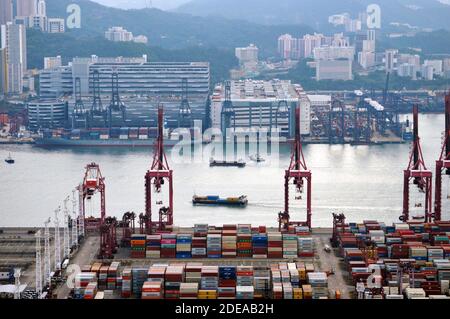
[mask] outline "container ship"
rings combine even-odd
[[[157,135],[157,128],[131,128],[123,127],[119,128],[78,129],[68,130],[64,129],[44,130],[39,138],[36,138],[35,145],[40,146],[79,146],[88,147],[107,146],[130,147],[150,147],[154,145]],[[173,146],[185,142],[179,140],[179,136],[175,134],[167,134],[164,140],[165,146]],[[195,141],[190,142],[195,143]]]
[[[192,201],[194,205],[211,205],[230,206],[234,206],[243,207],[247,206],[248,202],[248,200],[246,196],[234,197],[230,197],[223,199],[218,196],[198,196],[194,195]]]

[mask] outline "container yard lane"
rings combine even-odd
[[[322,266],[323,270],[328,272],[328,287],[330,291],[330,294],[335,294],[336,291],[340,291],[342,299],[350,299],[350,291],[355,290],[352,286],[347,284],[346,277],[348,277],[343,269],[344,269],[344,265],[341,261],[336,255],[334,251],[327,252],[326,245],[329,245],[330,241],[329,240],[332,232],[328,229],[313,229],[313,233],[315,241],[316,253],[317,253],[318,263]],[[326,266],[329,269],[325,269]]]
[[[89,264],[95,259],[98,252],[99,243],[100,239],[98,236],[88,236],[78,250],[72,260],[68,268],[67,281],[69,281],[72,277],[70,270],[75,271],[76,267],[80,267],[80,268],[84,265]],[[71,290],[66,283],[57,288],[56,293],[58,299],[67,299],[69,295]]]

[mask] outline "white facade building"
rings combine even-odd
[[[352,68],[352,60],[340,59],[342,60],[320,60],[316,61],[316,81],[325,80],[349,80],[353,79]]]
[[[128,42],[133,40],[133,34],[122,27],[118,26],[114,27],[112,27],[108,29],[109,30],[105,32],[105,38],[110,41],[119,42]]]
[[[44,57],[44,69],[51,69],[55,68],[63,66],[62,65],[62,60],[61,56],[57,56],[55,57]]]
[[[424,62],[424,66],[430,66],[434,69],[433,70],[434,75],[441,76],[443,73],[443,61],[441,60],[425,60]]]
[[[355,52],[355,48],[353,47],[347,47],[341,46],[343,47],[335,46],[321,46],[323,47],[318,47],[314,49],[314,59],[317,60],[328,60],[343,59],[347,59],[353,61],[354,59]]]
[[[311,109],[309,100],[307,96],[300,85],[293,84],[289,81],[273,80],[269,81],[241,80],[241,81],[231,81],[231,100],[235,114],[231,120],[232,124],[236,120],[236,129],[247,129],[261,127],[274,132],[278,125],[282,135],[292,137],[295,131],[295,110],[296,106],[300,106],[300,119],[301,135],[310,135],[310,129]],[[221,85],[216,86],[212,97],[211,110],[211,121],[212,127],[222,129],[222,107],[225,97],[225,87],[222,83]],[[288,114],[282,116],[277,112],[280,102],[288,104]]]

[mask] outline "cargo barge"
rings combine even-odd
[[[210,161],[210,167],[237,167],[242,168],[246,166],[246,164],[243,160],[233,161],[227,161],[225,160],[221,161],[215,160],[211,158]]]
[[[248,202],[248,200],[246,196],[234,197],[230,197],[223,199],[218,196],[198,196],[194,195],[192,201],[194,205],[208,205],[229,206],[234,206],[243,207],[247,206]]]

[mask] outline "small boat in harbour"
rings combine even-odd
[[[265,160],[263,157],[261,157],[259,153],[258,154],[250,156],[250,159],[253,161],[257,163],[261,163],[266,161]]]
[[[247,196],[234,197],[230,197],[226,198],[223,199],[218,196],[200,196],[194,195],[192,201],[194,205],[211,205],[230,206],[234,206],[243,207],[247,206],[248,202]]]
[[[9,155],[5,160],[6,163],[10,164],[14,164],[15,162],[15,161],[11,156],[11,154],[9,154]]]

